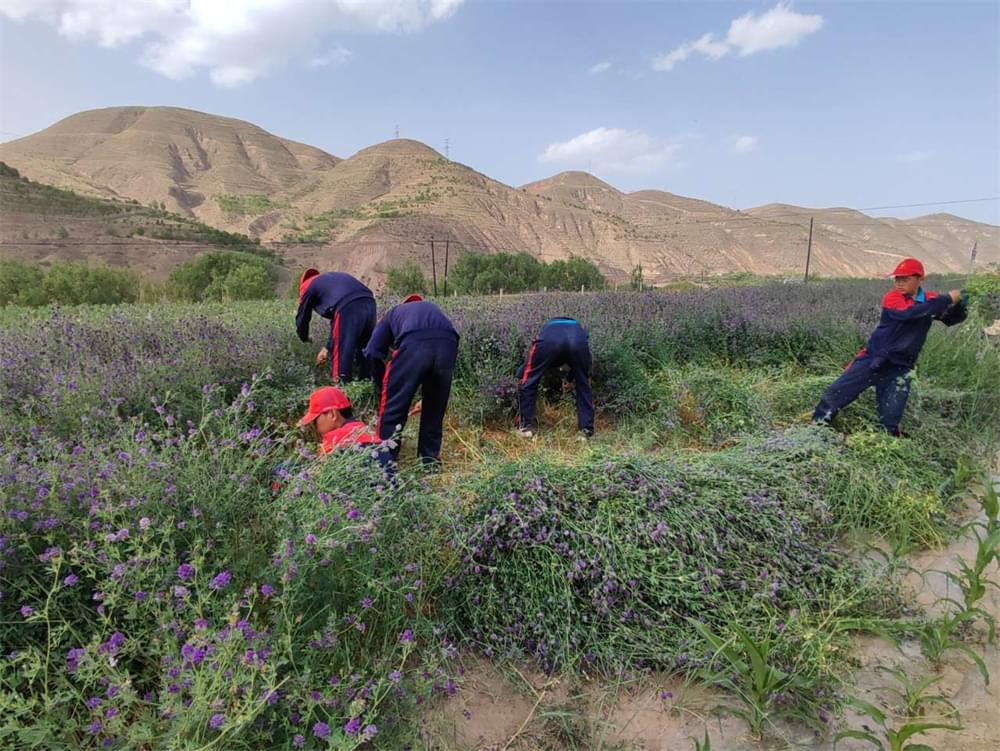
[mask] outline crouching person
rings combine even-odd
[[[813,414],[813,422],[827,425],[839,411],[854,401],[868,388],[874,385],[880,422],[886,431],[895,436],[902,435],[899,426],[908,399],[911,382],[910,372],[918,357],[933,321],[940,321],[949,327],[965,320],[967,314],[965,298],[958,289],[943,294],[923,289],[924,269],[920,261],[908,258],[899,263],[893,272],[894,288],[883,296],[880,322],[868,340],[843,373],[824,393]]]
[[[313,392],[310,397],[308,409],[298,423],[300,427],[314,425],[321,442],[321,453],[329,453],[339,448],[374,445],[381,443],[375,434],[360,420],[354,416],[350,400],[344,392],[335,387],[323,387]]]

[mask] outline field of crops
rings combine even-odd
[[[901,440],[878,432],[870,394],[843,412],[832,431],[807,424],[813,405],[874,327],[885,282],[838,282],[682,292],[620,292],[453,299],[445,304],[462,336],[440,473],[426,474],[413,463],[414,424],[406,428],[399,482],[387,483],[363,451],[318,458],[293,426],[320,374],[312,364],[314,351],[294,337],[292,302],[0,311],[0,747],[53,749],[450,748],[421,731],[424,712],[462,691],[464,660],[474,654],[497,665],[529,665],[547,675],[586,675],[602,681],[667,674],[721,689],[722,704],[767,744],[793,726],[824,743],[848,728],[884,739],[898,716],[867,719],[868,732],[849,716],[852,639],[870,631],[919,645],[930,661],[957,650],[977,665],[993,622],[977,604],[997,571],[998,513],[981,479],[996,455],[1000,416],[1000,349],[981,332],[996,310],[1000,283],[980,279],[970,322],[950,330],[936,325],[920,359]],[[591,332],[599,434],[588,444],[577,444],[571,401],[554,381],[545,391],[536,441],[512,438],[516,368],[540,323],[554,315],[576,316]],[[931,613],[918,610],[901,585],[906,552],[939,544],[958,534],[958,509],[971,493],[984,504],[978,554],[952,592],[954,605]],[[371,384],[350,385],[363,417],[372,417]],[[548,748],[589,748],[588,743],[553,735]]]

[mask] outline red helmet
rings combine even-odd
[[[320,273],[318,269],[310,267],[301,276],[299,288],[299,303],[301,303],[308,288],[312,282]]]
[[[894,270],[889,276],[893,277],[918,276],[924,279],[925,273],[923,265],[919,260],[912,258],[906,258],[898,264]]]
[[[332,410],[351,407],[351,401],[344,392],[334,387],[323,387],[314,391],[310,397],[308,409],[305,415],[299,420],[298,425],[303,426],[313,422],[319,415]]]
[[[401,303],[407,303],[419,301],[423,301],[423,297],[418,294],[411,294],[404,299]]]

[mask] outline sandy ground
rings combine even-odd
[[[742,721],[728,716],[719,718],[712,710],[721,703],[719,694],[667,677],[611,687],[579,679],[570,684],[521,667],[498,668],[483,660],[467,658],[464,684],[457,694],[436,707],[423,718],[421,749],[509,751],[584,749],[627,751],[677,751],[694,749],[694,740],[709,735],[713,751],[756,751],[798,748],[833,751],[832,737],[820,740],[811,730],[781,725],[760,741],[750,738]],[[988,688],[971,660],[952,650],[937,671],[923,656],[916,641],[904,642],[899,648],[879,638],[864,636],[857,639],[854,695],[892,712],[894,699],[886,687],[894,681],[877,666],[902,668],[914,680],[933,674],[940,678],[929,693],[940,693],[950,699],[961,713],[962,731],[932,731],[911,740],[941,751],[995,751],[1000,748],[1000,648],[986,643],[985,630],[976,630],[967,643],[983,657],[995,684]],[[912,574],[905,579],[916,603],[935,614],[939,598],[957,593],[941,571],[957,571],[956,558],[974,559],[975,539],[967,534],[943,548],[914,554],[908,563],[924,575]],[[1000,588],[990,588],[980,605],[1000,621]],[[857,751],[874,747],[861,741],[845,740],[836,747],[841,751]],[[837,729],[859,728],[869,720],[850,713]],[[975,518],[976,511],[969,505],[965,518]]]

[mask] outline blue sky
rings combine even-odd
[[[117,105],[174,105],[244,119],[282,136],[312,144],[342,157],[399,133],[443,151],[448,138],[451,157],[514,187],[568,169],[586,169],[625,191],[652,187],[741,209],[775,201],[810,206],[866,207],[1000,196],[1000,2],[725,3],[721,2],[481,2],[454,0],[228,0],[146,0],[0,0],[0,138],[6,140],[38,130],[78,110]],[[1000,225],[1000,201],[869,212],[875,215],[914,216],[941,210]]]

